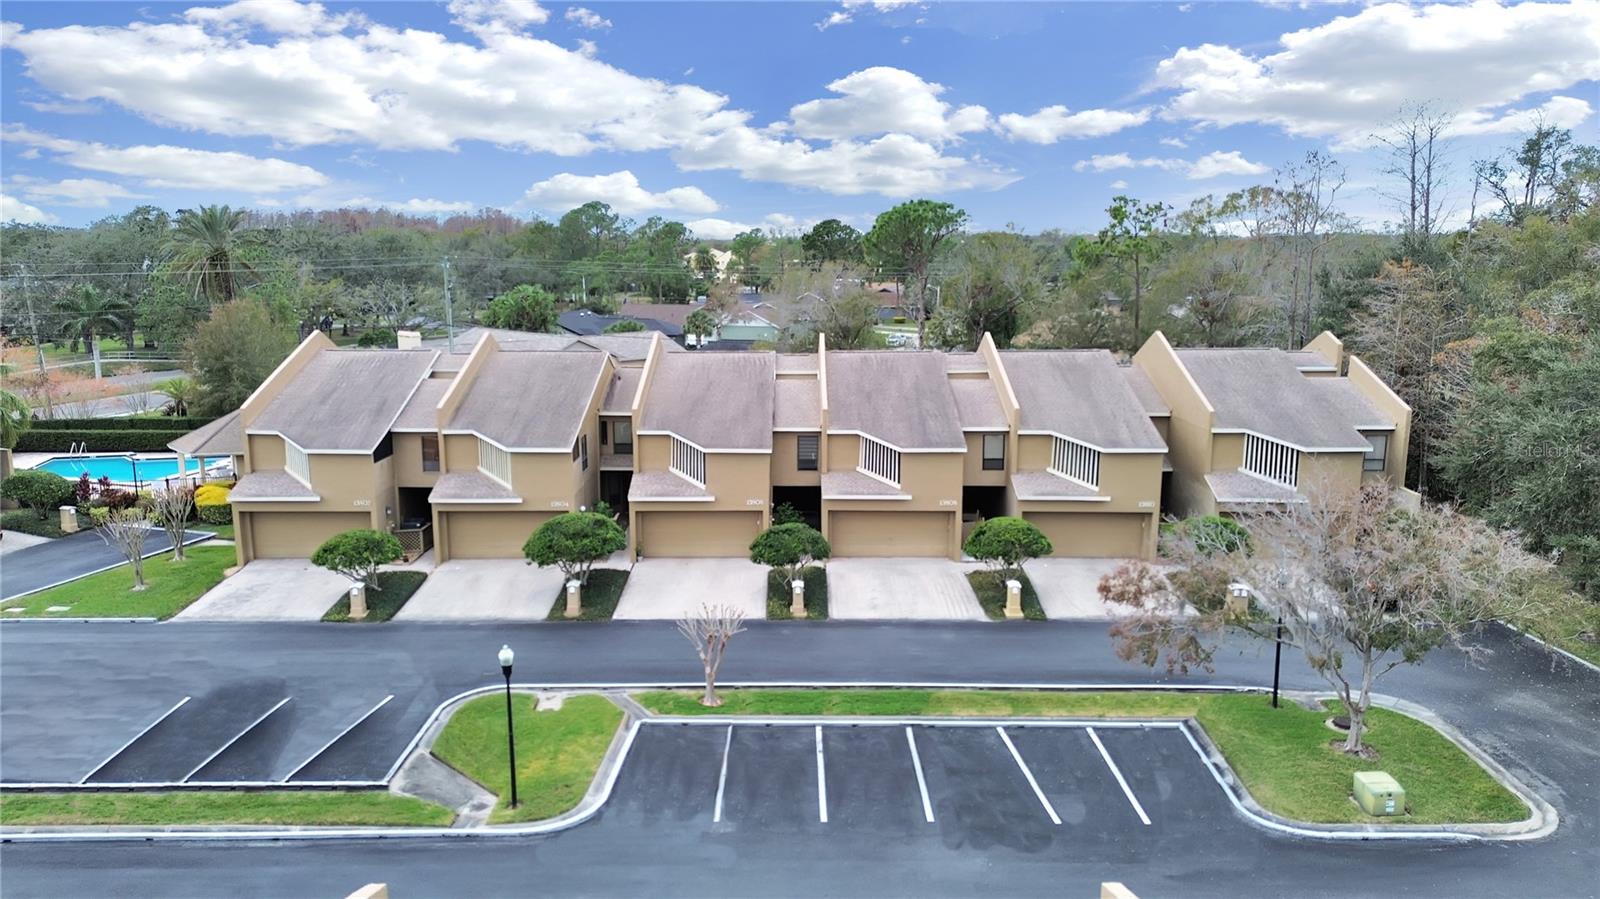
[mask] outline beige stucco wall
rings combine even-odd
[[[248,435],[247,440],[247,470],[251,472],[280,470],[284,468],[286,451],[282,437],[274,435]]]
[[[1347,494],[1358,489],[1362,479],[1362,453],[1299,453],[1298,491],[1304,494],[1310,494],[1320,490],[1331,490]]]
[[[431,487],[436,483],[439,471],[424,471],[422,465],[422,435],[415,433],[402,433],[393,435],[394,454],[392,458],[395,482],[400,487]]]
[[[885,510],[932,510],[947,511],[960,509],[966,453],[901,453],[901,492],[912,495],[910,500],[872,501],[846,501],[849,508],[881,508]],[[860,458],[859,439],[856,435],[829,435],[830,466],[833,470],[854,471]]]
[[[1145,372],[1172,411],[1163,436],[1168,445],[1173,469],[1169,510],[1178,516],[1215,514],[1215,505],[1203,476],[1211,470],[1213,413],[1163,336],[1158,332],[1135,354],[1133,362]]]
[[[819,453],[818,470],[802,471],[797,468],[797,438],[800,434],[793,432],[774,432],[773,437],[773,451],[771,457],[771,486],[816,486],[820,484],[821,465],[820,458],[821,447],[819,442]]]
[[[1412,416],[1412,409],[1358,357],[1353,355],[1349,359],[1349,382],[1381,412],[1396,422],[1396,428],[1391,437],[1384,472],[1364,472],[1364,477],[1371,479],[1387,479],[1395,488],[1403,488],[1407,472],[1409,439]]]
[[[1243,434],[1213,434],[1211,463],[1208,471],[1230,471],[1240,468],[1243,463],[1244,444],[1245,438]]]
[[[1091,503],[1096,512],[1133,512],[1152,514],[1159,512],[1162,476],[1162,453],[1101,453],[1100,460],[1099,496],[1109,497],[1109,501]],[[1019,442],[1021,452],[1018,471],[1037,471],[1048,469],[1053,438],[1047,435],[1021,435]],[[1086,502],[1031,501],[1018,504],[1013,491],[1008,491],[1008,512],[1015,515],[1020,510],[1051,511],[1068,511],[1090,506]]]
[[[696,502],[684,505],[706,510],[763,510],[764,515],[771,496],[771,469],[773,462],[769,453],[706,453],[706,489],[715,499],[711,502]],[[664,471],[670,468],[671,438],[665,435],[644,435],[636,439],[636,458],[639,471]],[[638,505],[654,509],[663,504],[647,502]]]
[[[1007,440],[1007,455],[1004,466],[997,470],[985,470],[983,466],[982,445],[984,436],[982,432],[970,432],[965,435],[967,450],[963,458],[963,483],[969,486],[1004,486],[1008,481],[1008,470],[1012,468],[1010,440]]]
[[[1329,331],[1323,331],[1305,345],[1304,350],[1315,352],[1324,357],[1329,363],[1337,368],[1342,367],[1344,356],[1343,343]]]

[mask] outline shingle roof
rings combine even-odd
[[[659,331],[672,337],[682,337],[683,331],[682,326],[654,318],[628,315],[607,315],[596,313],[586,309],[581,309],[561,313],[557,319],[559,326],[575,334],[586,335],[599,335],[605,332],[606,328],[623,321],[636,321],[647,330]]]
[[[229,502],[269,501],[279,499],[318,500],[319,496],[309,487],[293,476],[282,470],[265,470],[244,474],[229,491]]]
[[[813,353],[781,353],[776,355],[777,371],[781,373],[802,372],[816,372],[818,368],[817,354]]]
[[[710,498],[710,494],[703,488],[669,471],[655,470],[636,472],[630,481],[629,492],[629,502],[653,499],[679,499],[690,500]]]
[[[964,439],[954,397],[949,387],[942,353],[851,351],[827,353],[827,379],[830,432],[861,432],[903,450],[937,450],[964,451]]]
[[[1149,414],[1107,350],[1047,351],[1004,351],[1000,357],[1020,407],[1020,431],[1049,431],[1103,450],[1144,450],[1164,452],[1167,446],[1149,420]]]
[[[1397,423],[1377,409],[1348,379],[1340,377],[1319,377],[1308,379],[1308,385],[1314,394],[1319,394],[1347,420],[1360,429],[1385,429],[1395,427]]]
[[[629,414],[639,383],[642,376],[642,368],[618,368],[613,376],[602,405],[602,414]]]
[[[774,353],[712,353],[694,352],[658,357],[649,385],[639,428],[641,432],[670,432],[706,450],[771,450],[776,375]]]
[[[676,326],[681,331],[688,316],[696,309],[704,308],[703,304],[677,303],[651,303],[625,302],[618,307],[619,316],[640,319],[651,319]]]
[[[1221,511],[1230,511],[1231,506],[1305,502],[1306,498],[1293,489],[1240,471],[1212,471],[1204,476],[1217,503],[1223,507]]]
[[[1314,351],[1302,350],[1300,351],[1289,351],[1285,353],[1298,369],[1309,370],[1338,371],[1336,366],[1320,353]]]
[[[583,337],[569,333],[542,333],[480,327],[473,327],[458,333],[455,338],[455,353],[445,355],[459,360],[451,370],[457,370],[484,334],[492,334],[501,351],[550,351],[565,350],[588,351],[600,350],[610,353],[620,361],[637,361],[646,358],[650,347],[652,332],[631,332],[594,335]],[[429,338],[422,341],[425,347],[442,351],[447,350],[448,342],[445,338]],[[684,352],[683,348],[669,341],[663,348],[669,352]],[[435,370],[445,370],[446,361],[435,365]]]
[[[428,497],[429,503],[470,502],[511,502],[519,499],[510,488],[491,478],[478,472],[466,471],[444,472],[437,479]]]
[[[964,429],[1007,430],[1008,424],[998,397],[996,385],[987,378],[959,378],[949,380],[949,387],[955,399],[960,425]]]
[[[910,495],[897,488],[857,471],[842,470],[825,472],[820,476],[821,490],[823,497],[831,499],[856,497],[861,498],[903,497],[909,499]]]
[[[307,451],[372,451],[389,432],[390,427],[421,381],[427,378],[436,353],[430,350],[322,350],[306,364],[247,428],[251,432],[277,432]]]
[[[819,383],[813,378],[779,378],[774,385],[774,408],[773,427],[777,429],[798,429],[819,430],[821,426]]]
[[[475,432],[509,449],[556,450],[569,448],[575,439],[607,361],[602,355],[559,352],[493,352],[484,361],[445,430]]]
[[[945,363],[947,371],[954,372],[978,372],[987,371],[987,362],[981,354],[966,352],[954,352],[945,354]]]
[[[1155,417],[1170,417],[1171,409],[1144,370],[1136,366],[1129,365],[1119,367],[1148,415]]]
[[[195,457],[209,456],[240,455],[244,454],[244,435],[239,420],[239,411],[235,410],[170,442],[167,446],[176,452]]]
[[[1215,411],[1214,428],[1249,431],[1308,450],[1353,450],[1368,445],[1356,429],[1384,420],[1369,406],[1365,410],[1322,382],[1329,379],[1309,378],[1299,372],[1289,354],[1277,349],[1180,349],[1177,355]]]
[[[1013,488],[1019,500],[1086,500],[1099,496],[1098,491],[1046,471],[1020,471],[1011,476]]]
[[[447,379],[428,378],[419,384],[417,390],[401,412],[391,429],[393,431],[423,431],[432,432],[438,429],[436,411],[439,403],[453,382]]]

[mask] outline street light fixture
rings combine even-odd
[[[510,789],[511,791],[510,804],[511,809],[517,807],[518,801],[511,687],[511,681],[514,659],[514,651],[507,645],[503,645],[498,654],[498,658],[505,681],[506,710],[509,758]]]
[[[1279,694],[1283,629],[1282,613],[1280,608],[1276,623],[1274,668],[1271,705],[1274,709],[1279,707]],[[1234,597],[1247,602],[1252,592],[1248,585],[1240,582],[1234,582],[1229,585],[1230,594]]]

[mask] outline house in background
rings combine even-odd
[[[606,329],[620,322],[637,322],[647,331],[661,332],[678,344],[683,344],[684,333],[681,325],[658,319],[625,314],[607,315],[584,309],[562,312],[557,319],[558,326],[567,332],[582,336],[599,336],[607,333]]]

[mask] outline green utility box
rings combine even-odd
[[[1353,795],[1359,806],[1368,814],[1374,816],[1391,816],[1405,814],[1406,803],[1404,790],[1392,776],[1383,771],[1358,771],[1353,774]]]

